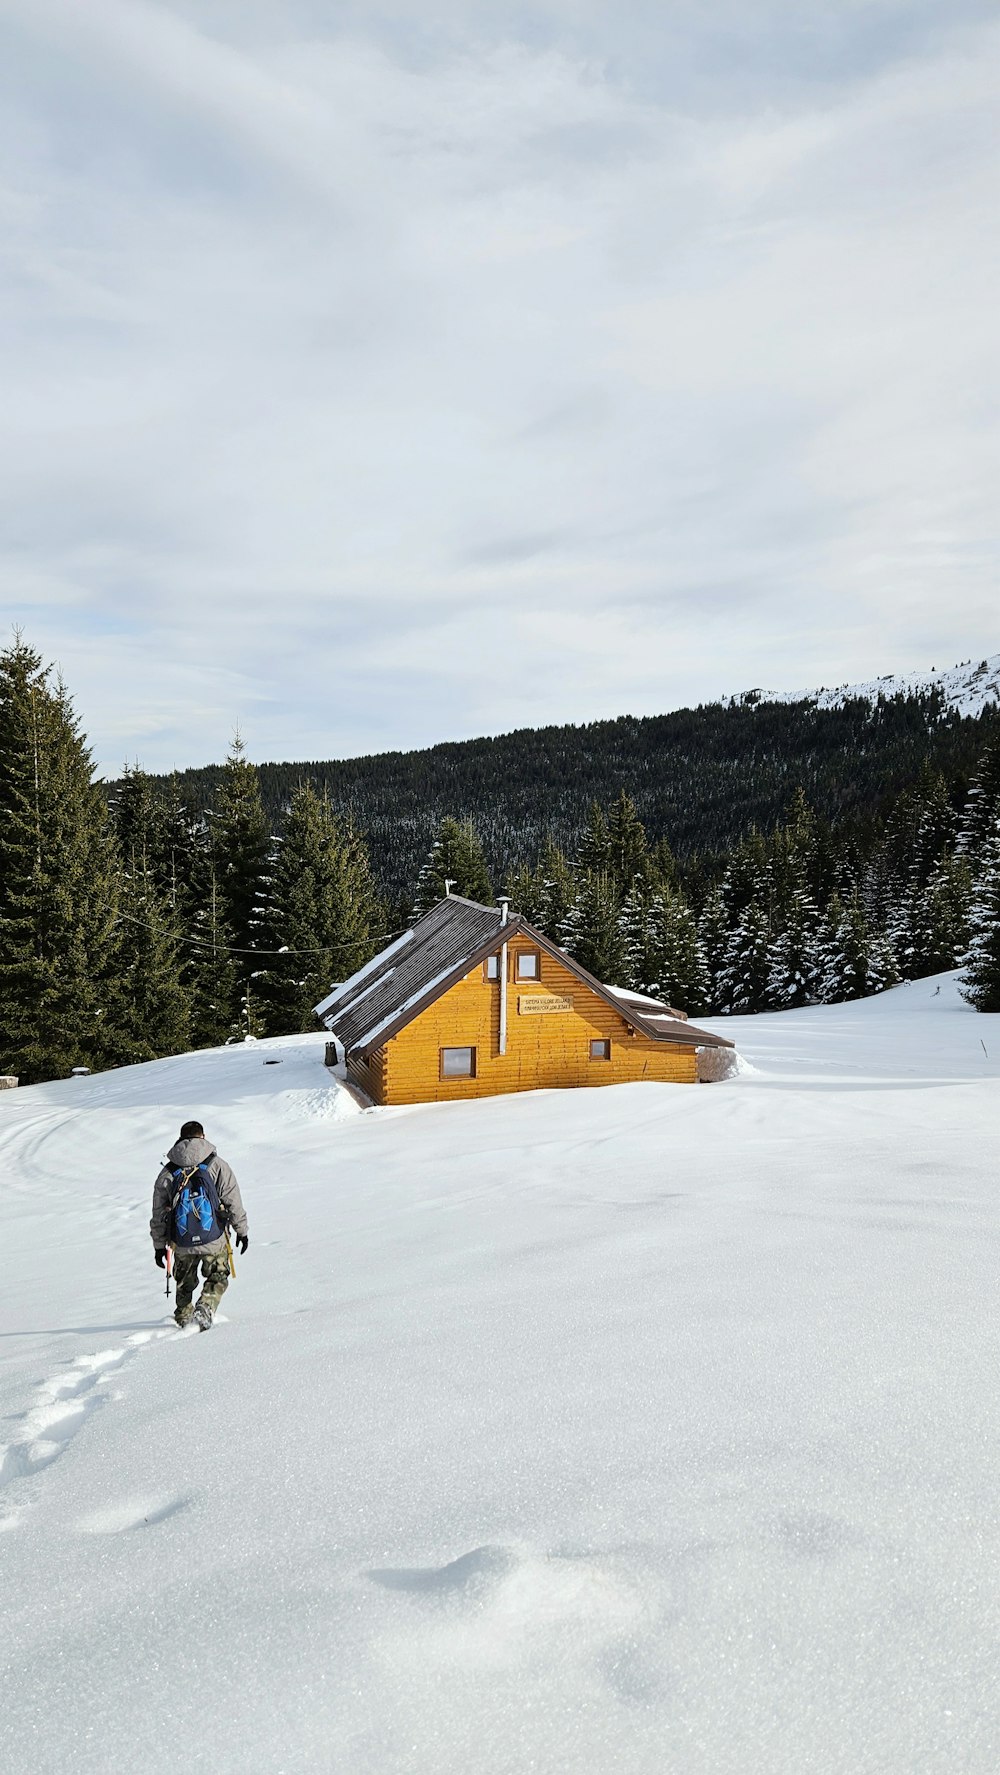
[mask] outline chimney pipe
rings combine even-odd
[[[445,878],[444,884],[446,897],[451,897],[451,892],[457,882],[453,879]]]
[[[504,924],[509,921],[509,907],[510,903],[509,898],[503,897],[498,898],[498,904],[500,908],[500,915],[501,923]]]

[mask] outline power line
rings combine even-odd
[[[178,943],[216,952],[254,957],[303,956],[334,954],[359,947],[360,939],[335,945],[326,945],[314,948],[268,950],[242,947],[181,934],[173,939]],[[387,943],[402,935],[407,927],[403,927],[396,932],[379,934],[368,937],[363,941]],[[120,912],[117,917],[147,930],[156,930],[155,926],[128,913]]]

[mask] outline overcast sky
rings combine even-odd
[[[660,711],[759,685],[790,689],[946,664],[998,650],[998,282],[1000,19],[979,0],[540,0],[524,6],[473,0],[0,0],[1,610],[65,674],[104,771],[135,757],[155,770],[220,759],[237,723],[255,759],[343,756],[558,721]]]

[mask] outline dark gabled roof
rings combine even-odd
[[[727,1040],[679,1019],[666,1004],[606,987],[547,937],[517,915],[502,923],[499,910],[450,895],[316,1006],[316,1013],[348,1051],[368,1053],[389,1039],[508,939],[522,934],[568,968],[635,1029],[657,1041],[696,1046],[734,1046]]]
[[[447,976],[465,972],[473,954],[500,931],[500,911],[453,895],[440,901],[409,930],[332,992],[316,1009],[316,1013],[348,1051],[379,1044],[389,1026],[413,1006]]]

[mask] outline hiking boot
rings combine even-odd
[[[213,1308],[202,1301],[195,1307],[193,1316],[202,1331],[206,1331],[213,1325]]]
[[[182,1329],[190,1323],[194,1315],[194,1309],[192,1305],[188,1305],[187,1307],[175,1310],[173,1316],[178,1327]]]

